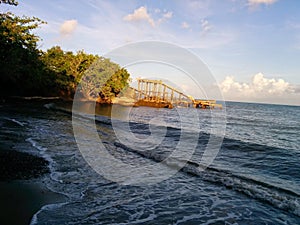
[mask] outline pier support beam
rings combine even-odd
[[[145,105],[155,107],[167,107],[172,108],[173,104],[190,107],[199,108],[197,107],[206,108],[216,108],[214,107],[222,108],[222,105],[216,104],[216,100],[196,100],[191,96],[189,96],[174,88],[164,83],[160,80],[138,79],[138,90],[134,89],[139,93],[136,93],[137,99],[141,105]]]

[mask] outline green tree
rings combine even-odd
[[[35,17],[30,18],[25,16],[21,17],[16,16],[9,12],[0,14],[0,80],[1,86],[0,95],[10,95],[14,94],[21,95],[26,93],[29,94],[36,94],[40,90],[46,80],[42,78],[43,74],[42,70],[43,66],[39,59],[41,52],[37,48],[37,43],[40,38],[31,32],[45,22]]]
[[[97,57],[93,55],[84,53],[84,51],[79,51],[75,54],[69,51],[65,53],[58,45],[47,50],[41,57],[43,62],[46,66],[48,72],[53,78],[57,89],[60,93],[66,97],[73,97],[74,92],[83,74],[89,67]]]
[[[53,47],[45,52],[43,52],[37,48],[37,44],[40,38],[32,32],[45,22],[35,17],[22,17],[16,16],[9,12],[0,14],[0,95],[35,95],[52,96],[56,95],[72,98],[78,84],[81,84],[79,89],[84,97],[88,99],[96,99],[100,98],[105,102],[111,102],[111,99],[117,95],[124,87],[128,86],[129,73],[118,65],[105,58],[85,53],[84,51],[79,51],[75,54],[70,51],[65,52],[58,46]],[[14,1],[1,1],[2,3],[13,4]]]
[[[0,5],[1,3],[6,4],[13,5],[17,6],[18,4],[18,2],[14,0],[0,0]]]
[[[101,57],[90,66],[90,67],[84,74],[81,81],[79,86],[79,90],[86,99],[93,100],[100,100],[101,102],[105,102],[110,103],[113,98],[119,94],[122,90],[128,86],[128,80],[130,76],[126,69],[122,68],[118,65],[103,57]]]

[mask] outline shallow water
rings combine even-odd
[[[110,107],[97,108],[96,129],[103,145],[109,153],[126,164],[137,166],[150,165],[154,166],[168,158],[177,147],[184,154],[189,148],[193,150],[193,154],[184,168],[169,178],[157,183],[142,185],[123,185],[137,182],[137,180],[130,180],[116,183],[96,173],[88,164],[79,150],[75,140],[70,114],[44,107],[44,103],[28,103],[4,105],[0,108],[1,140],[15,139],[15,149],[42,155],[50,161],[52,175],[44,180],[49,189],[68,196],[68,201],[63,204],[46,206],[35,215],[32,224],[235,224],[300,224],[300,107],[241,103],[227,103],[226,112],[226,132],[221,148],[212,164],[205,170],[201,172],[201,160],[211,137],[219,142],[222,138],[215,128],[222,124],[224,111],[212,113],[208,110],[134,108],[130,110],[121,107],[113,110],[112,118],[106,116],[112,112]],[[83,132],[89,132],[89,114],[75,115],[79,122]],[[162,173],[174,170],[173,166],[160,164]],[[126,134],[134,136],[139,143],[126,143]],[[153,179],[145,170],[141,177],[134,177],[130,179],[142,179],[147,176]],[[116,168],[108,163],[108,169],[114,177]],[[128,112],[130,123],[124,122],[124,112]],[[88,106],[84,106],[86,112],[93,112],[94,108],[86,110]]]

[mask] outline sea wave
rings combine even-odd
[[[23,127],[27,124],[25,122],[21,122],[13,118],[6,118],[6,120],[7,120],[19,125],[19,126]]]
[[[181,171],[198,177],[205,181],[224,186],[228,188],[246,195],[250,197],[271,205],[282,210],[292,213],[297,216],[300,216],[300,194],[296,192],[276,186],[272,184],[268,183],[245,176],[234,174],[230,171],[224,170],[218,168],[210,167],[206,168],[205,166],[193,161],[186,161],[170,157],[166,160],[166,155],[153,152],[154,151],[139,151],[135,149],[132,149],[118,142],[114,142],[115,146],[120,147],[129,151],[134,152],[142,156],[153,160],[157,162],[161,162],[165,159],[164,164],[165,164],[175,169],[181,168],[183,163],[186,165],[181,169]]]
[[[270,205],[277,208],[293,214],[296,216],[300,216],[300,194],[293,190],[288,189],[266,181],[249,176],[237,174],[225,169],[213,167],[213,166],[206,167],[205,165],[201,165],[198,161],[186,160],[169,157],[170,153],[169,151],[141,151],[129,147],[115,140],[113,143],[106,143],[130,152],[136,153],[137,155],[159,162],[163,161],[168,166],[175,169],[181,168],[181,172],[187,173],[197,177],[205,181],[215,184],[223,186],[227,188],[243,194],[249,197]],[[257,148],[258,144],[252,144],[227,138],[227,143],[222,147],[226,148],[237,149],[242,152],[246,150],[248,151],[265,152],[271,151],[274,147],[270,146],[265,146]],[[70,114],[72,113],[83,120],[95,120],[97,124],[107,125],[111,126],[111,117],[97,115],[97,117],[82,113],[75,113],[68,109],[62,107],[58,107],[54,104],[48,105],[44,107],[57,110]],[[131,122],[133,128],[139,132],[147,135],[147,124],[142,122]],[[180,136],[180,126],[167,126],[168,129],[174,131],[171,135],[166,134],[166,137],[172,138],[172,142],[178,140],[178,135]],[[126,123],[126,121],[118,121],[118,123]],[[205,137],[210,134],[203,133]]]

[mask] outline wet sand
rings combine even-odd
[[[42,207],[47,204],[63,202],[63,196],[57,194],[50,191],[42,184],[37,181],[27,180],[17,180],[19,181],[4,182],[0,182],[0,224],[15,225],[29,224],[34,214]]]
[[[48,162],[43,158],[31,155],[27,153],[20,152],[13,150],[7,146],[3,146],[3,142],[0,151],[0,224],[15,225],[29,224],[34,214],[44,205],[55,203],[64,202],[65,197],[61,195],[48,190],[42,180],[43,176],[48,176],[49,174]]]

